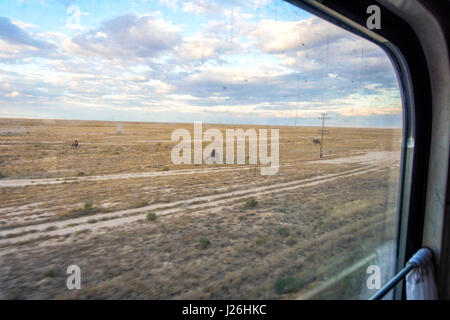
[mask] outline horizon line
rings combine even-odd
[[[129,123],[170,124],[193,124],[196,122],[202,122],[202,124],[213,125],[229,125],[236,126],[240,125],[247,126],[266,126],[273,127],[277,126],[284,127],[321,127],[321,124],[316,125],[318,126],[310,125],[287,125],[265,124],[254,124],[232,123],[203,122],[201,120],[189,122],[174,121],[172,122],[158,121],[120,120],[108,120],[88,119],[90,120],[82,119],[77,119],[55,118],[39,118],[17,117],[10,117],[0,116],[0,121],[5,119],[14,120],[41,120],[64,121],[69,121],[100,122],[125,123]],[[398,129],[402,130],[404,126],[396,127],[392,127],[388,126],[384,127],[358,126],[325,126],[329,128],[368,129]]]

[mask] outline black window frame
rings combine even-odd
[[[414,31],[408,23],[377,2],[364,0],[324,0],[320,1],[310,0],[285,0],[288,2],[368,40],[377,45],[386,52],[392,63],[396,72],[402,97],[403,135],[399,185],[398,213],[399,219],[397,245],[397,261],[395,272],[400,271],[411,256],[421,247],[422,241],[427,186],[428,162],[430,150],[432,117],[432,100],[430,79],[424,52],[419,40]],[[368,7],[374,4],[379,5],[381,13],[381,29],[367,30],[366,21],[369,16],[366,11]],[[394,299],[405,299],[405,288],[402,280],[394,289]],[[407,142],[411,137],[414,144],[413,148],[407,147]]]

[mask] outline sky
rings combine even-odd
[[[320,125],[319,115],[327,112],[329,125],[351,127],[402,127],[401,99],[397,79],[390,60],[382,50],[370,42],[280,0],[234,0],[224,1],[202,0],[137,0],[131,1],[90,0],[0,0],[0,117],[163,122],[190,122],[279,125]]]

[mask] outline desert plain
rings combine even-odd
[[[279,128],[279,171],[274,175],[261,175],[259,164],[175,164],[170,160],[173,143],[170,136],[175,129],[182,128],[192,131],[193,123],[163,123],[12,119],[0,119],[0,299],[289,299],[366,298],[372,293],[364,289],[367,277],[366,268],[376,257],[379,248],[395,241],[402,131],[398,129],[346,128],[328,127],[323,143],[323,157],[319,159],[319,146],[312,141],[320,137],[320,127],[203,124],[204,130],[215,128],[224,132],[229,128]],[[81,290],[69,290],[66,285],[68,265],[78,265],[81,270]],[[79,142],[78,148],[70,148],[75,139]]]

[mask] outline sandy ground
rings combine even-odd
[[[181,213],[189,209],[194,210],[198,213],[207,213],[214,208],[213,210],[218,210],[232,202],[247,199],[249,195],[256,197],[267,196],[273,193],[288,191],[298,188],[314,186],[320,183],[326,183],[336,179],[348,177],[377,170],[376,166],[367,166],[360,169],[350,170],[335,174],[324,175],[309,179],[292,182],[275,184],[270,186],[249,188],[245,190],[236,191],[214,196],[210,196],[198,197],[168,204],[151,205],[135,209],[123,210],[115,212],[95,215],[96,220],[108,219],[107,221],[94,223],[88,226],[91,231],[102,232],[101,228],[109,228],[123,226],[125,223],[134,222],[145,218],[145,213],[157,210],[159,216]],[[13,237],[12,239],[0,240],[0,246],[8,246],[33,239],[37,239],[44,234],[47,236],[60,236],[68,234],[72,234],[86,229],[86,225],[92,217],[86,217],[84,218],[70,219],[66,221],[37,224],[27,227],[21,227],[8,229],[2,233],[3,237],[24,233],[33,233],[22,236]],[[77,224],[77,227],[69,227],[73,224]],[[58,230],[48,231],[49,228]],[[201,204],[195,204],[193,203],[204,202]],[[46,245],[46,240],[41,243]]]
[[[331,159],[327,159],[312,161],[312,163],[331,164],[340,165],[338,164],[359,163],[369,164],[374,163],[378,165],[384,165],[397,162],[399,161],[399,156],[397,152],[383,151],[376,151],[372,152],[368,152],[361,155],[357,155],[349,157],[343,157]]]
[[[201,173],[209,173],[229,171],[248,170],[252,168],[248,166],[228,167],[223,167],[215,166],[214,168],[196,169],[178,170],[167,172],[144,172],[134,173],[114,174],[102,175],[98,176],[80,177],[73,176],[62,179],[4,179],[0,180],[0,187],[20,187],[32,185],[59,184],[72,180],[79,181],[97,181],[117,179],[129,179],[149,177],[180,175],[189,175]],[[366,163],[375,163],[379,164],[386,163],[390,163],[394,160],[398,161],[397,156],[394,152],[384,151],[375,151],[373,152],[369,152],[363,155],[313,161],[309,162],[315,164],[331,164]]]
[[[79,128],[68,132],[66,126],[55,122],[50,140],[47,125],[28,127],[26,122],[20,130],[2,129],[13,134],[0,138],[0,148],[6,152],[0,159],[2,163],[0,228],[0,297],[15,298],[213,298],[266,297],[283,298],[312,297],[323,294],[323,288],[347,281],[354,265],[362,267],[373,249],[392,237],[394,215],[390,207],[395,207],[397,186],[388,181],[394,181],[399,169],[400,155],[396,136],[398,132],[389,131],[336,129],[335,137],[328,142],[324,158],[319,160],[316,146],[311,143],[316,128],[291,128],[280,136],[280,171],[274,176],[261,176],[259,166],[243,165],[172,166],[168,160],[171,144],[167,137],[175,125],[130,125],[129,133],[125,125],[122,134],[115,134],[115,125],[91,123],[86,127],[81,149],[74,151],[67,147],[74,131],[81,132]],[[86,280],[88,290],[74,295],[59,288],[55,279],[64,280],[59,268],[72,259],[91,263],[83,269],[94,278]],[[285,275],[306,281],[292,297],[288,291],[279,293],[274,284]],[[107,264],[117,275],[117,281],[109,278],[108,272],[94,280],[95,267],[104,271]],[[331,264],[326,262],[334,253],[341,251],[344,261]],[[212,242],[211,247],[203,248],[197,243],[202,236]],[[155,214],[156,222],[147,220],[148,213]],[[156,292],[144,290],[145,286],[159,288]],[[116,262],[113,252],[122,257]],[[360,244],[364,237],[371,240]],[[102,262],[92,262],[102,256]],[[350,265],[347,259],[356,259]],[[129,261],[128,268],[123,261]]]
[[[197,169],[178,170],[167,172],[145,172],[135,173],[113,174],[85,177],[69,177],[62,179],[18,179],[10,180],[6,179],[0,180],[0,187],[20,187],[32,185],[59,184],[72,180],[81,181],[97,181],[117,179],[126,179],[141,178],[178,175],[190,175],[200,173],[220,172],[227,171],[248,170],[251,168],[246,166],[245,167],[231,168],[225,168]]]

